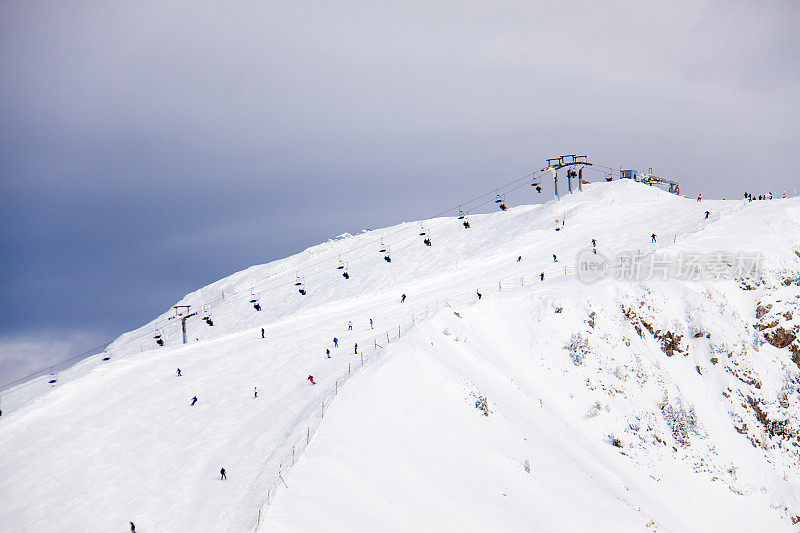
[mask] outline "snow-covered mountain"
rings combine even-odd
[[[589,185],[584,191],[549,203],[467,218],[445,217],[339,237],[291,257],[237,273],[188,295],[154,321],[119,338],[105,351],[59,374],[4,393],[0,433],[0,531],[127,531],[132,520],[138,531],[597,531],[798,531],[800,508],[800,200],[698,202],[625,180]],[[187,343],[183,345],[181,323],[185,319]]]

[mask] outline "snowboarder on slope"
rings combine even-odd
[[[482,298],[482,294],[478,291],[476,291],[477,293],[477,298],[480,300]]]
[[[195,395],[192,399],[190,406],[191,406],[195,405],[198,400],[196,396]]]
[[[348,321],[348,330],[352,330],[353,329],[352,324],[352,322],[350,321]]]
[[[521,262],[521,256],[518,256],[517,261],[517,262]]]
[[[591,241],[593,248],[596,247],[596,239],[593,238]]]
[[[556,254],[553,254],[553,261],[556,262],[557,262],[557,258]]]
[[[653,243],[657,242],[656,237],[657,237],[655,233],[654,232],[651,236],[651,242]]]
[[[263,328],[261,328],[261,337],[262,339],[265,338],[265,329]]]
[[[358,347],[357,343],[355,343],[354,350],[354,354],[358,354]]]
[[[327,347],[326,349],[326,352],[327,358],[330,358],[330,351]]]
[[[311,385],[315,385],[316,384],[312,375],[309,375],[307,379],[310,383]]]
[[[179,368],[177,368],[177,376],[180,377],[182,376],[181,369]]]
[[[257,387],[254,387],[254,398],[257,398],[258,394],[258,392]]]
[[[401,297],[401,303],[404,303],[406,299],[406,295],[404,292]]]
[[[543,271],[540,275],[540,281],[543,281],[545,276]]]
[[[130,529],[131,533],[135,533],[135,525],[131,520],[130,525]]]
[[[371,317],[369,320],[370,324],[370,328],[373,329],[374,329],[373,324],[373,320]]]
[[[335,348],[336,347],[338,347],[338,338],[334,337],[333,340]]]
[[[709,211],[705,211],[705,219],[708,219],[710,214],[710,212]]]
[[[221,474],[220,480],[225,480],[227,479],[226,472],[225,468],[223,466],[220,471],[220,476]]]

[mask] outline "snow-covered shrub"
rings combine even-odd
[[[668,395],[665,391],[663,400],[659,406],[666,421],[672,432],[673,436],[677,442],[684,446],[690,446],[690,434],[698,434],[697,427],[697,419],[693,405],[686,409],[683,405],[682,401],[679,396],[675,402],[674,406],[670,403]]]
[[[590,351],[588,340],[581,335],[581,333],[573,333],[571,337],[570,342],[565,348],[567,349],[571,359],[575,365],[582,365],[586,356]]]
[[[478,395],[475,401],[475,408],[481,411],[484,416],[488,417],[491,411],[489,410],[487,398],[483,395]]]

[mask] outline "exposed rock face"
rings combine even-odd
[[[764,335],[765,339],[772,345],[781,349],[786,347],[793,343],[797,338],[795,334],[790,331],[788,331],[782,327],[778,327],[769,332],[765,332]]]
[[[800,325],[794,318],[800,305],[800,297],[796,296],[786,300],[778,299],[770,303],[759,302],[756,308],[755,316],[757,320],[753,327],[762,332],[764,340],[773,346],[780,349],[788,348],[792,354],[791,359],[800,368],[800,342],[798,338],[800,334]]]

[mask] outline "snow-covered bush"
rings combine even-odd
[[[570,342],[565,348],[568,352],[571,359],[575,365],[583,365],[585,357],[590,351],[588,340],[583,337],[581,333],[573,333],[571,337]]]

